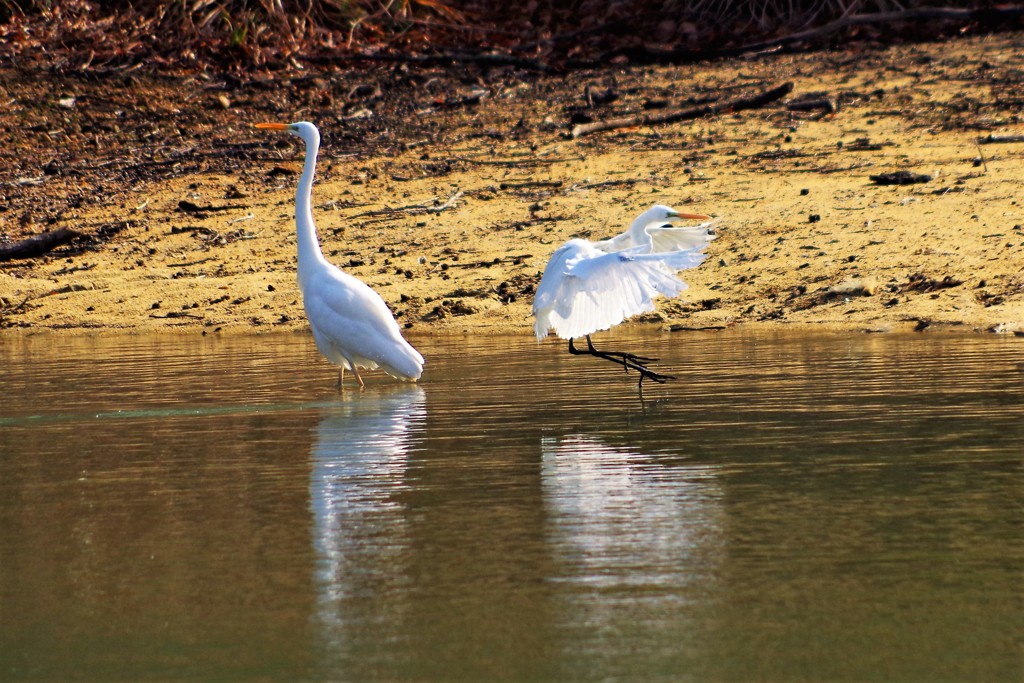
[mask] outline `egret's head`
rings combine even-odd
[[[254,127],[262,129],[286,131],[301,138],[309,145],[314,144],[319,146],[320,138],[319,131],[313,123],[303,121],[289,124],[283,123],[256,123]]]
[[[656,222],[666,222],[673,219],[696,220],[705,220],[711,217],[705,214],[680,212],[670,207],[664,205],[658,204],[647,210],[643,215],[645,223]]]
[[[668,206],[659,204],[653,206],[642,215],[645,217],[646,222],[666,222],[679,216],[679,212]]]

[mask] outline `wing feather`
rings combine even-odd
[[[659,295],[674,297],[687,287],[676,275],[674,271],[695,266],[704,259],[704,254],[685,252],[662,254],[647,254],[624,252],[606,254],[583,240],[572,240],[554,253],[538,288],[534,304],[535,328],[538,338],[543,338],[552,329],[562,338],[579,337],[612,327],[629,317],[655,310],[654,299]]]
[[[711,241],[715,238],[715,234],[709,230],[713,222],[708,222],[697,226],[681,227],[674,227],[662,224],[651,224],[645,229],[651,240],[650,253],[698,250],[706,248]]]

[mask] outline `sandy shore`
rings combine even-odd
[[[314,200],[321,242],[330,260],[378,289],[404,326],[416,331],[532,333],[531,296],[549,255],[569,237],[603,238],[624,229],[634,215],[656,202],[715,215],[718,235],[703,266],[683,274],[690,291],[639,322],[676,330],[737,325],[814,326],[846,330],[946,329],[1024,331],[1024,123],[1020,116],[1024,68],[1020,34],[870,52],[834,52],[689,66],[631,68],[520,80],[513,72],[485,75],[461,91],[485,93],[479,103],[451,112],[433,99],[409,108],[428,135],[356,152],[327,124]],[[301,327],[305,324],[295,278],[293,198],[302,152],[299,141],[250,128],[253,120],[315,118],[317,110],[301,92],[276,92],[274,105],[234,95],[217,111],[206,82],[186,79],[174,84],[144,83],[169,118],[192,104],[214,121],[203,129],[180,129],[182,150],[201,143],[206,129],[245,144],[254,154],[174,176],[117,185],[99,164],[80,164],[90,172],[48,174],[43,165],[61,153],[58,134],[80,104],[57,103],[58,93],[80,93],[94,86],[73,81],[55,82],[49,135],[8,127],[8,145],[24,136],[37,155],[4,173],[8,207],[0,215],[0,231],[9,243],[46,230],[68,227],[96,237],[86,246],[71,244],[41,257],[0,263],[0,324],[8,334],[54,330],[181,330],[207,333]],[[598,119],[708,95],[726,98],[789,81],[795,85],[789,98],[764,108],[664,125],[631,127],[574,139],[567,135],[588,86],[617,95],[611,105],[583,112]],[[71,185],[80,199],[43,220],[27,209],[33,191],[52,197]],[[5,124],[23,122],[39,105],[15,87]],[[886,185],[871,179],[897,170],[929,177],[921,183]],[[788,104],[808,97],[829,100],[836,111],[791,109]],[[330,74],[323,76],[325,90],[342,88]]]

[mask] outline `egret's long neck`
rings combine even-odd
[[[635,219],[631,225],[628,232],[633,242],[634,246],[648,245],[652,239],[646,230],[647,226],[652,222],[652,217],[646,212]]]
[[[310,263],[324,259],[317,237],[312,214],[311,193],[316,166],[319,143],[314,140],[308,140],[303,171],[298,183],[296,198],[296,216],[298,260],[300,265],[306,262]]]

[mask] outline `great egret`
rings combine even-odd
[[[665,220],[675,218],[708,219],[704,214],[684,214],[658,204],[639,216],[627,231],[611,239],[595,242],[577,238],[568,241],[551,256],[536,291],[533,307],[536,337],[541,341],[553,330],[558,337],[569,340],[569,353],[590,355],[617,363],[640,373],[640,383],[646,377],[660,383],[672,378],[646,368],[646,363],[657,359],[621,352],[600,351],[594,347],[590,337],[592,333],[608,329],[635,315],[655,310],[654,299],[659,295],[675,297],[688,286],[675,275],[677,271],[697,267],[707,256],[701,252],[714,237],[708,223],[688,228],[665,226]],[[581,335],[587,339],[587,350],[577,349],[573,340]],[[671,248],[663,251],[656,250],[658,244]]]
[[[358,368],[380,369],[397,378],[415,382],[422,374],[423,358],[402,336],[398,323],[382,298],[365,283],[328,262],[323,255],[317,237],[311,209],[311,191],[320,141],[319,131],[314,124],[307,122],[290,123],[256,123],[257,128],[288,132],[302,139],[306,146],[304,167],[298,183],[295,203],[297,236],[298,281],[307,317],[318,349],[328,361],[339,366],[339,386],[343,385],[344,369],[351,369],[361,388],[364,384]]]

